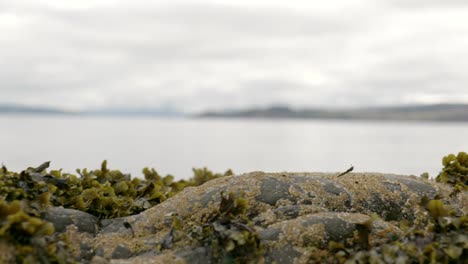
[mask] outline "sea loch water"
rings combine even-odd
[[[77,168],[99,168],[102,160],[108,159],[109,167],[140,176],[143,166],[155,167],[162,174],[172,174],[178,179],[191,177],[191,167],[205,167],[220,172],[230,168],[239,173],[254,171],[308,171],[337,172],[347,170],[352,163],[357,171],[385,172],[420,175],[423,171],[435,176],[441,169],[441,159],[445,154],[468,150],[468,123],[418,123],[295,120],[173,119],[104,117],[54,116],[0,115],[0,161],[10,169],[18,171],[30,166],[36,166],[45,161],[52,160],[52,168],[72,172]]]

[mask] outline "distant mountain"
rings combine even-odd
[[[169,117],[179,117],[184,115],[175,109],[170,107],[163,107],[161,108],[104,108],[84,111],[80,114],[87,115],[122,116],[148,116]]]
[[[80,111],[73,112],[55,108],[40,107],[19,105],[11,104],[0,104],[0,114],[24,114],[47,115],[55,114],[74,115],[97,116],[141,116],[176,117],[184,115],[171,107],[153,108],[104,108]]]
[[[4,113],[13,114],[67,114],[68,112],[59,109],[46,107],[42,107],[28,106],[12,104],[0,104],[0,114]]]
[[[449,121],[468,122],[468,104],[436,104],[434,105],[414,105],[386,107],[378,107],[343,109],[295,109],[285,106],[275,106],[264,108],[256,108],[241,110],[233,110],[217,112],[218,111],[209,111],[195,116],[202,118],[259,118],[282,119],[286,118],[307,119],[335,119],[358,120],[391,120],[424,121]]]

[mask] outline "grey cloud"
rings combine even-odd
[[[460,6],[468,6],[468,2],[464,0],[382,0],[385,2],[391,5],[400,7],[413,8],[417,8],[421,9],[426,8],[435,8],[433,7],[442,8],[446,7],[449,8]]]
[[[463,71],[467,65],[466,40],[463,36],[468,32],[466,24],[452,22],[451,17],[463,21],[468,15],[468,10],[447,4],[444,12],[433,10],[415,13],[400,10],[406,3],[399,2],[388,8],[390,1],[360,1],[355,1],[366,8],[322,14],[319,9],[307,8],[287,9],[271,5],[258,7],[239,4],[229,6],[205,2],[175,3],[159,4],[155,2],[128,1],[112,6],[100,6],[83,9],[51,8],[35,3],[19,4],[15,1],[9,2],[2,12],[18,16],[25,23],[12,28],[2,28],[7,34],[0,36],[0,77],[2,98],[26,102],[47,102],[53,104],[81,106],[174,104],[186,111],[232,106],[259,105],[280,102],[302,105],[339,105],[373,104],[378,100],[396,104],[409,94],[434,94],[446,91],[459,95],[468,81]],[[432,6],[441,3],[431,0]]]

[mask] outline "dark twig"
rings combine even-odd
[[[352,171],[353,171],[354,168],[352,164],[351,167],[349,169],[342,173],[337,176],[338,177],[340,177]]]
[[[130,229],[132,233],[132,237],[134,238],[135,237],[135,233],[133,228],[131,224],[129,222],[125,221],[123,224],[125,228]]]

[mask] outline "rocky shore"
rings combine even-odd
[[[67,236],[68,250],[75,260],[81,263],[268,263],[366,263],[372,260],[376,263],[408,263],[425,255],[430,256],[421,263],[429,263],[432,259],[448,263],[460,263],[467,257],[468,249],[467,225],[468,197],[466,190],[454,192],[453,186],[418,177],[377,173],[350,173],[340,177],[330,173],[275,173],[253,172],[247,174],[217,178],[196,187],[188,187],[169,199],[138,214],[120,218],[102,219],[81,211],[59,207],[49,207],[42,217],[54,225],[56,233],[62,233]],[[12,261],[15,254],[11,254],[11,260],[4,256],[4,261]]]

